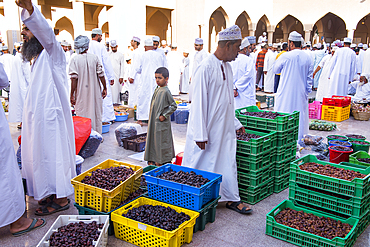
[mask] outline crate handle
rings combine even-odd
[[[275,216],[280,212],[280,208],[278,208],[274,211],[273,212],[274,216]]]
[[[131,205],[126,206],[124,209],[127,210],[133,207],[132,203]]]

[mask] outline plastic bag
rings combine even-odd
[[[115,134],[117,142],[119,146],[123,146],[123,142],[122,139],[124,138],[128,138],[142,133],[142,129],[140,125],[139,124],[131,123],[122,123],[122,124],[118,126],[115,130]]]
[[[80,151],[83,146],[89,137],[91,133],[91,119],[78,116],[73,116],[74,131],[75,137],[75,142],[76,154],[79,154]]]
[[[331,131],[336,129],[337,127],[335,123],[331,123],[320,120],[314,120],[310,122],[309,127],[310,130],[328,131]]]
[[[81,149],[79,153],[80,156],[85,159],[94,155],[100,144],[103,138],[99,133],[91,129],[91,133],[89,137],[82,148]]]
[[[305,135],[304,134],[302,141],[303,139],[304,144],[307,145],[316,145],[316,146],[320,144],[324,139],[325,138],[321,136]]]
[[[22,169],[21,156],[21,145],[20,143],[16,154],[16,156],[18,165],[20,170]],[[20,140],[19,138],[18,140]]]
[[[83,164],[84,160],[80,155],[76,155],[76,159],[75,157],[76,163],[76,174],[77,176],[81,174],[82,162]]]

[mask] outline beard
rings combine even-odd
[[[39,41],[34,37],[32,37],[26,42],[24,42],[22,49],[22,56],[24,61],[28,61],[28,62],[35,58],[40,54],[43,49],[43,47]]]

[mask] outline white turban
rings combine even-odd
[[[89,43],[90,41],[88,37],[86,36],[79,35],[74,41],[74,45],[75,51],[79,54],[83,52],[88,49],[89,49]]]
[[[295,42],[298,41],[302,41],[302,35],[295,31],[294,31],[290,33],[289,36],[288,40]]]
[[[249,46],[250,44],[248,38],[244,38],[242,42],[241,43],[240,48],[241,50],[244,49],[244,48]]]
[[[361,76],[363,76],[368,80],[366,81],[370,82],[370,74],[368,73],[362,73]]]

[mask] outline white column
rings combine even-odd
[[[267,27],[268,39],[268,43],[271,44],[269,43],[274,43],[273,38],[273,34],[275,30],[275,25],[271,25]]]
[[[304,27],[305,37],[305,42],[310,41],[311,32],[313,27],[313,24],[304,24],[303,27]]]
[[[173,43],[177,43],[177,10],[175,9],[171,11],[171,27],[172,31],[171,36],[171,44]]]
[[[73,12],[73,19],[72,21],[74,29],[74,35],[75,39],[78,35],[86,35],[85,29],[84,12],[84,3],[82,2],[78,2],[74,1],[72,2]]]
[[[258,24],[254,23],[251,23],[247,26],[249,26],[249,36],[255,36],[256,26]],[[257,39],[259,38],[257,37],[256,37]]]
[[[355,29],[350,29],[348,30],[347,31],[348,35],[346,36],[352,39],[353,41]]]

